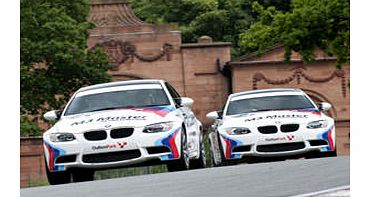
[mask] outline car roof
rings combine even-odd
[[[236,97],[238,96],[251,95],[256,94],[273,93],[303,93],[301,94],[305,93],[300,89],[296,88],[271,88],[273,89],[269,89],[253,90],[247,91],[231,94],[230,93],[230,98]]]
[[[99,84],[89,86],[81,88],[76,92],[81,92],[98,89],[103,88],[113,87],[129,85],[137,85],[154,84],[160,84],[165,81],[161,80],[153,79],[146,79],[144,80],[131,80],[125,81],[111,82]]]

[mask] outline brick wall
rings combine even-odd
[[[38,182],[46,181],[45,168],[43,152],[42,140],[41,136],[36,138],[21,138],[20,141],[20,186],[25,187]]]

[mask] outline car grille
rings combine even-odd
[[[103,153],[91,154],[83,155],[82,160],[85,163],[104,163],[121,161],[128,160],[140,157],[141,155],[140,151],[138,150],[129,150],[127,151],[121,151],[115,152]]]
[[[297,150],[305,148],[305,146],[304,142],[295,142],[293,143],[285,143],[277,144],[265,145],[261,145],[257,146],[257,151],[260,152],[281,152]]]
[[[277,133],[278,130],[276,126],[260,126],[262,127],[258,127],[258,131],[263,134],[270,134]]]
[[[283,126],[282,124],[280,128],[281,132],[293,132],[298,130],[299,128],[299,124],[284,124]]]
[[[102,130],[98,130],[100,131],[95,131],[85,132],[84,135],[85,139],[90,141],[94,141],[105,140],[107,138],[107,134],[106,131]]]
[[[115,129],[111,130],[110,134],[111,138],[116,139],[120,138],[124,138],[128,137],[132,135],[134,131],[134,128],[118,128],[120,129]]]

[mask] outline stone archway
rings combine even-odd
[[[327,115],[335,119],[337,117],[337,113],[336,106],[334,106],[330,100],[322,94],[316,91],[307,89],[303,89],[301,88],[315,103],[326,102],[332,104],[332,108],[328,111],[324,113]]]

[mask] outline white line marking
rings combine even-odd
[[[350,188],[350,186],[348,185],[346,186],[342,186],[329,189],[325,190],[318,191],[314,192],[308,193],[292,196],[289,197],[307,197],[319,195],[331,192],[334,192],[340,190],[345,190]]]

